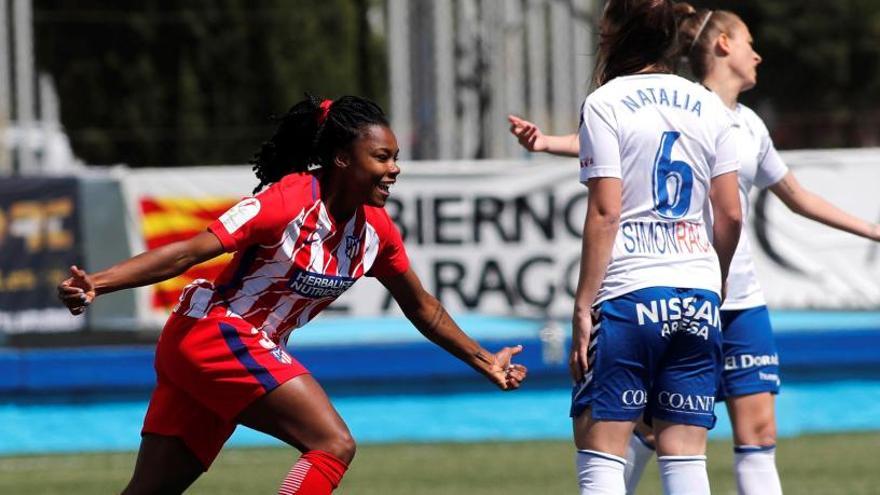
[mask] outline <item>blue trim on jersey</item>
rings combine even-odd
[[[746,453],[766,452],[776,449],[776,444],[768,446],[734,446],[734,452],[739,454]]]
[[[256,378],[267,392],[268,392],[278,387],[278,383],[268,370],[256,361],[240,338],[235,327],[226,323],[221,322],[218,326],[227,345],[237,359],[247,370],[252,375]]]
[[[249,271],[257,256],[258,245],[252,245],[243,252],[241,259],[232,278],[228,282],[217,287],[217,291],[228,305],[228,301],[226,301],[226,292],[234,288],[237,290],[240,289],[243,278]]]

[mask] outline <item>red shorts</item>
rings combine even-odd
[[[165,326],[158,342],[155,360],[157,384],[150,401],[142,432],[180,437],[207,469],[235,428],[237,415],[253,401],[294,377],[308,373],[307,369],[289,355],[281,346],[277,346],[243,319],[225,316],[225,310],[218,308],[204,318],[198,319],[172,314]]]

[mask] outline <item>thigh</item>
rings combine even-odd
[[[681,315],[667,337],[670,341],[667,351],[658,367],[646,416],[677,424],[690,425],[711,429],[715,425],[714,405],[722,367],[722,348],[717,295],[706,290],[687,290],[681,294]]]
[[[700,426],[674,423],[658,419],[654,421],[655,445],[658,456],[682,456],[705,455],[708,430]]]
[[[153,392],[144,421],[142,432],[144,438],[173,438],[187,449],[199,460],[202,471],[207,470],[214,460],[224,444],[234,430],[235,424],[224,419],[202,403],[195,399],[190,393],[175,386],[166,374],[159,370],[156,387]],[[154,445],[155,441],[145,445]]]
[[[200,476],[204,469],[200,461],[183,442],[180,438],[150,434],[144,434],[138,454],[134,472],[128,485],[122,493],[126,495],[153,494],[159,493],[166,494],[173,494],[182,493]]]
[[[768,312],[766,306],[721,312],[724,355],[725,362],[719,399],[768,392],[774,394],[778,393],[780,387],[779,360]]]
[[[573,419],[573,431],[576,448],[580,450],[592,450],[622,457],[626,456],[627,445],[635,427],[635,421],[611,421],[594,419],[588,411]]]
[[[292,378],[308,371],[279,346],[242,319],[226,317],[224,313],[199,319],[172,315],[162,332],[156,351],[157,384],[145,420],[143,432],[180,438],[207,469],[235,428],[234,418],[249,404]]]
[[[351,461],[353,440],[347,426],[331,403],[323,389],[310,374],[298,376],[286,382],[252,403],[241,412],[236,419],[238,423],[273,436],[295,447],[304,452],[317,449],[327,451],[347,462]]]

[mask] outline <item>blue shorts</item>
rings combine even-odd
[[[719,295],[707,290],[660,287],[652,287],[635,291],[601,303],[594,310],[594,327],[588,354],[589,370],[585,378],[573,387],[571,417],[577,417],[590,407],[593,419],[635,421],[642,414],[647,422],[654,418],[679,424],[700,426],[710,429],[715,425],[714,405],[722,368],[722,341],[720,329]]]
[[[742,310],[721,311],[724,359],[724,369],[718,399],[768,392],[778,394],[780,386],[779,369],[779,360],[766,305]]]

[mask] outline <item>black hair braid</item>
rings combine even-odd
[[[305,172],[316,167],[328,167],[337,152],[348,147],[360,134],[364,128],[370,125],[389,126],[387,119],[381,108],[370,100],[355,96],[344,96],[334,101],[330,107],[325,119],[319,123],[320,105],[322,100],[307,94],[305,99],[297,103],[284,115],[278,119],[279,125],[272,137],[263,143],[250,162],[260,183],[254,190],[254,194],[260,191],[264,186],[278,181],[284,176],[294,172]]]

